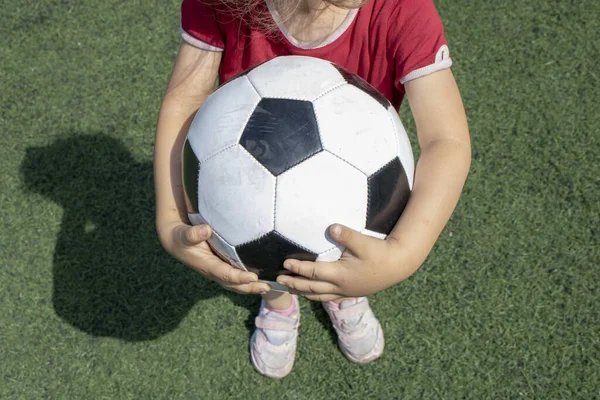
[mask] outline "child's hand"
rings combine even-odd
[[[283,275],[277,278],[277,282],[288,286],[291,292],[305,297],[311,300],[322,301],[334,300],[343,297],[357,297],[370,295],[386,288],[411,275],[419,267],[412,264],[394,239],[390,238],[383,240],[364,235],[347,227],[339,225],[333,225],[330,229],[330,233],[335,240],[346,248],[341,258],[335,262],[320,262],[302,261],[289,259],[284,262],[284,268],[301,276],[297,277]]]
[[[163,245],[167,251],[181,262],[228,290],[243,294],[260,293],[267,292],[271,289],[267,283],[257,282],[258,278],[256,274],[239,269],[223,261],[217,256],[213,252],[206,241],[212,234],[211,228],[207,225],[190,226],[180,222],[174,222],[162,228],[167,232],[160,232],[160,237],[164,238]]]

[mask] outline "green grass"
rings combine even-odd
[[[600,2],[593,0],[552,2],[437,0],[455,63],[453,69],[465,100],[473,141],[473,167],[459,206],[425,265],[410,279],[371,298],[373,306],[384,327],[388,345],[382,359],[365,367],[348,363],[336,347],[334,336],[320,307],[303,300],[298,356],[293,373],[283,381],[267,380],[252,369],[247,348],[259,299],[226,293],[175,262],[160,247],[153,229],[152,146],[158,107],[178,45],[178,1],[139,1],[7,0],[0,23],[0,217],[0,399],[320,399],[324,398],[387,399],[600,399],[599,331],[600,121],[599,100]],[[415,127],[405,104],[401,115],[412,133]]]

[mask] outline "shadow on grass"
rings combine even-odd
[[[191,308],[200,300],[223,294],[228,295],[236,304],[248,308],[253,315],[259,307],[259,296],[243,296],[226,291],[180,264],[162,249],[155,232],[154,208],[153,169],[150,162],[135,161],[123,143],[102,133],[89,135],[72,134],[45,147],[28,148],[22,166],[22,177],[27,188],[48,198],[62,206],[64,210],[61,228],[56,241],[53,270],[53,304],[57,314],[68,323],[89,334],[118,338],[128,341],[152,340],[175,329]],[[253,325],[246,323],[250,332],[254,329]],[[34,218],[44,218],[43,214]]]
[[[320,302],[310,302],[311,310],[314,316],[319,322],[322,325],[324,332],[328,332],[330,340],[333,344],[337,343],[338,337],[326,311],[325,311]]]

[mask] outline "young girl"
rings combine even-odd
[[[240,293],[259,293],[263,295],[250,348],[253,364],[263,375],[280,378],[290,373],[295,357],[297,332],[300,316],[297,295],[322,302],[338,334],[340,349],[351,361],[367,364],[381,355],[384,345],[382,329],[370,308],[366,297],[406,279],[421,266],[455,208],[470,166],[470,138],[461,98],[450,68],[452,64],[441,21],[431,0],[369,0],[359,4],[346,0],[183,0],[181,11],[181,32],[183,39],[160,110],[155,147],[155,176],[158,234],[165,249],[177,259],[227,289]],[[293,294],[270,291],[269,284],[258,282],[255,274],[231,267],[212,253],[206,241],[212,233],[209,225],[189,226],[182,194],[180,157],[182,144],[194,114],[214,88],[216,78],[223,82],[245,70],[270,59],[284,55],[304,55],[329,60],[361,76],[381,92],[398,108],[406,94],[415,121],[421,153],[417,164],[412,195],[400,219],[386,240],[372,238],[337,224],[331,227],[330,234],[347,249],[339,262],[327,263],[287,260],[283,266],[299,276],[280,276],[277,281],[288,286]]]

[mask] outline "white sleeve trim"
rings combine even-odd
[[[430,65],[420,68],[416,70],[412,71],[400,79],[400,84],[404,85],[407,82],[418,78],[423,77],[435,72],[446,69],[450,68],[452,65],[452,61],[449,54],[449,50],[447,45],[441,46],[436,55],[434,63]]]
[[[180,26],[180,33],[183,40],[193,46],[203,50],[218,52],[222,52],[224,49],[219,47],[213,46],[196,38],[192,36],[186,32]]]

